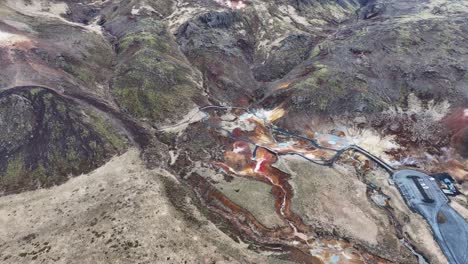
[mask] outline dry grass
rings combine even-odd
[[[188,220],[172,204],[166,195],[164,186],[166,181],[178,186],[174,179],[166,173],[147,170],[143,165],[136,150],[131,150],[125,154],[112,160],[104,166],[89,174],[77,177],[60,186],[0,198],[0,262],[5,263],[137,263],[215,263],[271,263],[274,259],[246,250],[247,245],[236,243],[203,217],[193,205],[189,196],[183,197],[186,211],[192,216],[192,221]]]

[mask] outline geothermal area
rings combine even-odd
[[[363,263],[468,264],[468,1],[324,0],[102,0],[0,0],[0,263],[265,263],[282,264],[295,263],[330,264]]]

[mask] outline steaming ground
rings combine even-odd
[[[286,263],[246,249],[247,245],[236,243],[212,224],[201,216],[192,204],[190,198],[182,193],[177,194],[184,204],[184,210],[193,218],[187,219],[183,213],[175,208],[165,190],[168,185],[179,185],[172,177],[162,175],[156,171],[147,170],[140,160],[138,151],[133,149],[121,156],[114,158],[102,167],[89,174],[74,178],[60,186],[0,198],[0,263],[132,263],[136,262],[143,263]]]
[[[19,42],[28,41],[29,39],[23,36],[9,33],[0,31],[0,46],[8,46]]]

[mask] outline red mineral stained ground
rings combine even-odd
[[[263,182],[271,186],[271,191],[275,200],[275,212],[287,223],[286,227],[280,230],[272,230],[267,228],[260,223],[246,210],[235,204],[219,192],[213,192],[212,196],[236,213],[242,212],[251,222],[273,241],[280,241],[286,244],[290,253],[290,259],[296,261],[304,263],[366,263],[370,261],[374,263],[388,263],[388,261],[364,252],[354,249],[352,245],[340,240],[321,240],[316,238],[311,227],[304,223],[300,216],[291,210],[291,200],[293,196],[293,190],[289,182],[290,175],[272,166],[279,160],[279,155],[294,151],[300,153],[317,160],[329,158],[333,154],[328,151],[311,147],[305,140],[291,140],[286,143],[277,141],[272,135],[267,126],[271,125],[269,120],[277,120],[283,113],[278,110],[267,113],[266,118],[260,120],[254,116],[245,118],[245,122],[255,125],[255,129],[243,131],[239,126],[232,130],[233,143],[225,147],[224,162],[215,162],[214,164],[222,169],[227,173],[238,177],[242,177]],[[338,135],[322,136],[322,140],[328,141],[344,137],[343,134]]]

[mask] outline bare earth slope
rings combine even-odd
[[[132,149],[121,156],[114,157],[111,161],[92,173],[75,178],[60,186],[0,198],[0,259],[2,263],[25,263],[29,262],[46,263],[212,263],[286,263],[246,250],[247,245],[233,244],[230,238],[221,232],[201,214],[175,178],[167,173],[146,169],[137,150]],[[177,199],[183,204],[182,211],[174,205],[169,197],[174,196],[169,188],[179,189]]]

